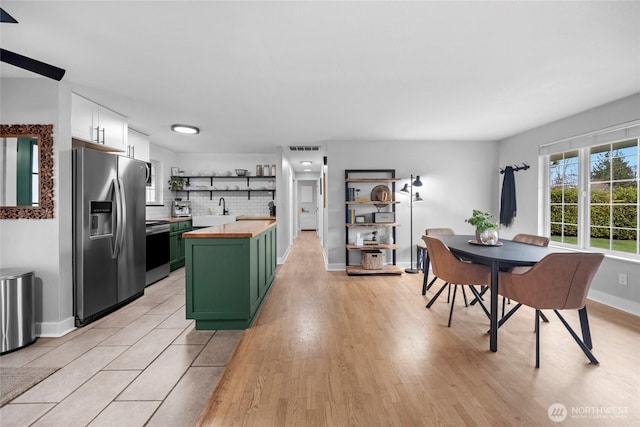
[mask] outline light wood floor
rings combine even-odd
[[[595,354],[601,365],[592,366],[552,312],[548,313],[551,322],[542,326],[541,347],[541,369],[535,369],[534,311],[523,307],[500,331],[498,353],[488,351],[488,320],[479,307],[464,308],[462,298],[457,299],[452,328],[447,328],[448,305],[444,293],[430,310],[424,306],[433,291],[420,295],[422,275],[350,277],[343,272],[325,272],[318,239],[313,232],[303,232],[295,242],[289,258],[279,270],[270,294],[254,326],[245,332],[219,384],[198,421],[200,426],[474,426],[537,426],[550,425],[593,426],[640,426],[640,318],[594,303],[588,304]],[[568,417],[560,424],[551,421],[547,410],[554,403],[564,404]],[[569,322],[578,327],[577,314],[566,312]]]

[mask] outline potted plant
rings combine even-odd
[[[182,177],[178,176],[172,176],[168,182],[170,191],[180,191],[183,189],[185,185],[185,181]]]
[[[464,221],[475,227],[476,231],[476,239],[484,244],[496,245],[498,241],[498,236],[497,229],[500,224],[493,222],[493,216],[489,213],[474,209],[471,217]]]

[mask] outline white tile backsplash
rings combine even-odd
[[[272,192],[252,191],[250,195],[250,201],[246,191],[231,192],[227,191],[213,191],[212,193],[208,192],[195,192],[189,193],[189,199],[192,203],[192,216],[213,215],[217,215],[222,214],[222,207],[219,203],[220,198],[223,197],[230,215],[241,216],[268,216],[269,212],[268,203],[272,201]],[[146,219],[161,219],[171,217],[171,201],[175,198],[175,193],[168,191],[164,195],[164,206],[147,206],[146,211]],[[186,199],[186,193],[178,193],[185,201]]]
[[[235,192],[213,191],[210,196],[210,192],[202,192],[190,193],[190,199],[192,203],[192,216],[213,215],[217,215],[222,214],[223,207],[219,203],[221,197],[225,199],[226,207],[230,215],[241,216],[241,215],[254,216],[269,216],[269,211],[268,204],[272,199],[272,192],[259,192],[251,191],[249,201],[247,192],[243,191]]]

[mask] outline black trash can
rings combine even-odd
[[[5,353],[28,345],[36,341],[35,326],[35,276],[33,271],[22,269],[0,269],[0,354]]]

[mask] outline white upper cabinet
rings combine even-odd
[[[128,131],[128,144],[126,148],[126,155],[130,157],[148,162],[150,161],[150,144],[149,137],[144,134],[129,128]]]
[[[71,122],[71,131],[73,137],[89,142],[93,142],[96,143],[96,128],[98,121],[98,105],[87,99],[72,93]]]
[[[116,151],[126,151],[128,136],[128,127],[126,117],[74,93],[72,95],[71,122],[72,137],[80,139],[84,141],[105,146]]]

